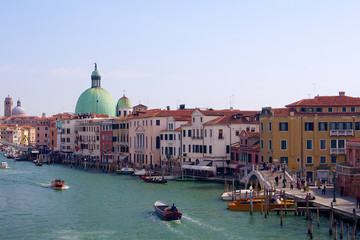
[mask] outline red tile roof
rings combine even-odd
[[[295,107],[304,106],[308,107],[315,106],[313,107],[330,106],[360,106],[360,98],[345,96],[316,96],[315,98],[311,99],[304,99],[288,105],[285,106],[288,107]]]

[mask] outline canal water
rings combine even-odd
[[[227,203],[220,200],[220,196],[223,191],[223,185],[209,182],[182,182],[170,181],[166,184],[153,184],[144,182],[138,177],[123,175],[107,174],[80,170],[61,165],[44,165],[40,167],[28,162],[15,162],[0,155],[0,161],[8,161],[9,169],[0,169],[0,239],[151,239],[250,239],[309,239],[307,232],[307,222],[303,216],[296,217],[291,214],[286,215],[283,220],[284,226],[280,227],[280,217],[273,213],[267,219],[257,211],[252,216],[247,212],[234,212],[227,210]],[[174,203],[183,214],[181,221],[174,221],[168,222],[160,220],[154,213],[153,205],[156,200],[161,200],[170,204]],[[320,218],[321,226],[317,227],[314,222],[314,239],[334,239],[328,235],[328,220],[325,216]],[[57,178],[65,180],[70,189],[62,191],[57,191],[50,188],[50,182]]]

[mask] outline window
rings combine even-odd
[[[345,148],[345,140],[338,140],[338,148]]]
[[[312,122],[305,122],[305,131],[314,131],[314,123]]]
[[[272,140],[269,140],[269,150],[273,149],[272,148]]]
[[[212,136],[212,129],[210,129],[210,139]]]
[[[191,137],[191,130],[188,130],[188,137]]]
[[[304,108],[300,108],[300,112],[305,112],[307,110]]]
[[[219,129],[219,133],[218,138],[221,139],[223,138],[223,130],[221,129]]]
[[[183,145],[183,152],[187,151],[186,150],[185,145]]]
[[[320,156],[320,164],[326,164],[326,156]]]
[[[337,160],[337,156],[333,155],[331,157],[331,164],[336,164]]]
[[[195,122],[195,117],[193,117],[193,122]]]
[[[306,159],[306,164],[313,164],[313,160],[312,156],[307,156]]]
[[[260,140],[260,146],[262,150],[264,146],[263,147],[264,143],[263,145],[263,139]]]
[[[326,140],[320,140],[320,150],[326,150]]]
[[[280,163],[282,164],[286,163],[284,164],[288,164],[288,157],[280,157]]]
[[[188,152],[191,152],[191,145],[189,143],[188,148]]]
[[[312,150],[313,146],[312,148],[312,140],[306,140],[306,149],[308,150]]]
[[[213,146],[209,145],[209,154],[212,154],[212,147]]]
[[[187,131],[183,130],[183,137],[186,137],[186,132]]]
[[[346,112],[347,111],[346,107],[342,107],[342,112]]]
[[[160,140],[163,140],[163,134],[160,135]]]
[[[261,122],[260,127],[260,131],[263,132],[263,122]]]
[[[156,125],[159,126],[160,124],[160,120],[156,120]]]
[[[169,140],[173,140],[173,136],[175,136],[173,134],[169,134]]]
[[[270,121],[268,124],[269,132],[273,131],[272,130],[272,123]]]
[[[326,122],[319,122],[318,125],[319,131],[327,131],[328,129],[328,123]]]
[[[281,140],[281,150],[287,150],[287,140]]]
[[[168,140],[168,134],[163,135],[165,136],[165,140]]]
[[[322,112],[322,108],[316,108],[316,112]]]
[[[230,145],[227,145],[226,148],[226,153],[229,154],[230,152]]]
[[[331,148],[337,148],[337,140],[331,140]]]
[[[355,112],[355,107],[351,107],[351,112]]]
[[[332,108],[328,108],[328,112],[333,112],[333,109]]]
[[[288,122],[280,122],[279,125],[279,131],[288,131]]]
[[[360,122],[355,122],[355,130],[360,130]]]
[[[203,147],[203,152],[206,153],[207,153],[207,146],[205,144]]]
[[[159,149],[160,149],[160,138],[158,135],[156,138],[156,148]],[[135,141],[135,140],[134,139],[134,141]]]
[[[202,116],[201,118],[200,116],[200,122],[204,121],[203,120]]]

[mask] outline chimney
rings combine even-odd
[[[185,104],[180,104],[179,107],[180,110],[184,110],[185,108]]]
[[[345,92],[343,91],[339,91],[339,96],[345,96]]]
[[[170,106],[168,106],[165,108],[169,111],[170,110]]]

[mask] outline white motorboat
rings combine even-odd
[[[123,167],[125,168],[120,168],[122,169],[115,171],[119,174],[133,174],[134,172],[134,168]]]
[[[237,190],[236,189],[234,199],[233,196],[233,191],[228,192],[224,192],[221,197],[222,199],[222,200],[226,201],[239,200],[241,198],[251,197],[250,196],[250,192],[251,192],[256,196],[257,196],[257,192],[253,192],[255,191],[248,189],[244,189],[242,190]],[[259,196],[263,196],[263,191],[261,191],[260,193],[259,191]]]
[[[2,169],[8,168],[8,163],[6,162],[1,162],[0,168],[4,168]]]
[[[149,173],[144,169],[140,169],[142,170],[134,170],[133,176],[134,175],[139,176],[143,176]]]

